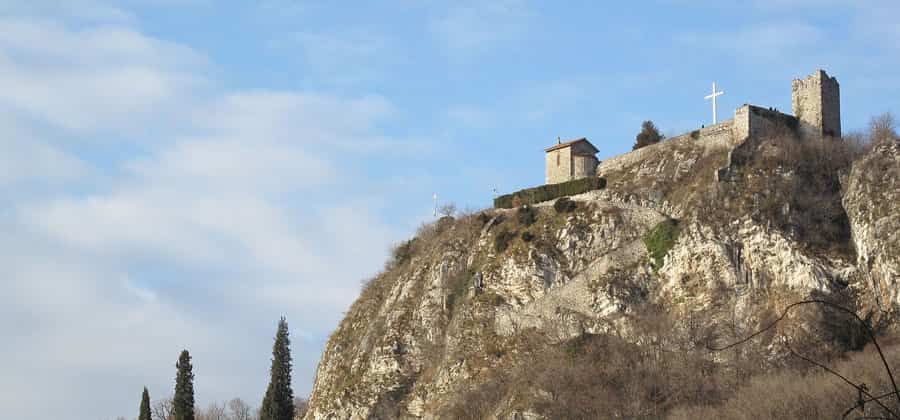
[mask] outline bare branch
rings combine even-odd
[[[884,366],[886,372],[891,382],[893,390],[900,404],[900,391],[898,388],[891,369],[871,327],[852,310],[828,301],[817,299],[812,299],[793,303],[787,306],[779,317],[767,326],[743,339],[720,348],[716,348],[707,343],[707,348],[712,351],[720,351],[728,349],[747,342],[776,326],[780,321],[784,319],[791,310],[802,305],[811,304],[817,304],[826,306],[846,313],[851,315],[855,318],[868,334],[878,353]],[[897,418],[896,414],[893,415]]]

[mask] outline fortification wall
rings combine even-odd
[[[736,127],[739,126],[740,130],[735,130],[735,134],[738,144],[748,137],[766,137],[772,135],[787,134],[791,134],[795,133],[798,127],[798,121],[796,117],[774,110],[751,105],[744,105],[735,112]]]
[[[718,124],[689,132],[669,138],[659,143],[648,146],[617,156],[601,161],[597,168],[597,174],[601,176],[605,172],[618,171],[629,166],[634,165],[644,160],[649,156],[670,147],[677,147],[685,143],[710,149],[722,147],[731,147],[736,144],[732,132],[733,120],[728,120]]]

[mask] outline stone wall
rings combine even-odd
[[[801,133],[806,137],[830,136],[841,137],[840,106],[840,96],[839,85],[835,77],[829,77],[824,70],[816,70],[813,74],[803,79],[796,79],[792,81],[792,111],[800,122]]]
[[[572,169],[572,147],[566,147],[546,153],[546,184],[553,184],[567,181],[571,179]]]
[[[576,155],[573,158],[573,173],[571,179],[578,179],[596,175],[597,160],[594,156]]]
[[[733,120],[728,120],[712,126],[706,127],[669,138],[659,143],[651,145],[620,155],[603,160],[597,167],[597,174],[601,176],[612,171],[619,171],[628,166],[632,166],[661,151],[661,148],[676,147],[680,143],[694,143],[707,149],[711,149],[723,146],[734,146],[736,142],[732,132]]]
[[[773,135],[784,134],[789,135],[797,131],[798,125],[798,121],[796,117],[773,110],[751,105],[745,105],[735,110],[735,127],[734,134],[738,143],[749,137],[765,137]]]

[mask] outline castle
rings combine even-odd
[[[774,109],[745,104],[735,110],[733,119],[728,120],[668,139],[668,141],[690,140],[721,143],[734,147],[742,143],[749,138],[759,138],[779,132],[790,132],[804,140],[839,138],[841,134],[840,107],[840,89],[836,78],[830,76],[823,70],[819,69],[804,79],[793,79],[792,84],[792,115],[782,113]],[[546,156],[546,184],[554,184],[597,175],[599,162],[594,155],[599,151],[587,139],[581,138],[567,142],[561,142],[545,150]],[[611,159],[616,160],[639,159],[643,148]]]

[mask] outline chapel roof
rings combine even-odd
[[[584,137],[564,142],[561,142],[549,148],[545,149],[545,152],[549,152],[560,149],[573,146],[578,143],[584,143],[590,147],[593,151],[594,154],[600,151]]]

